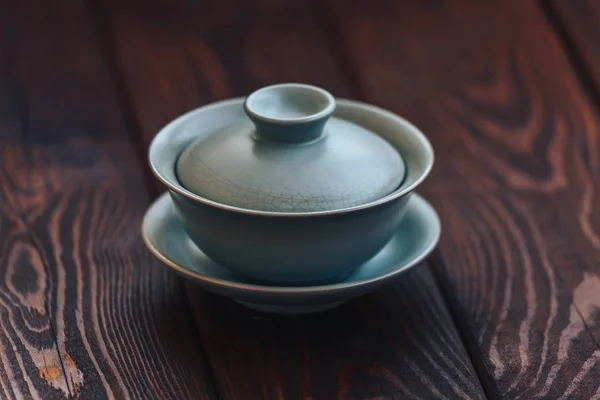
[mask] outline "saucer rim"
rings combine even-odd
[[[361,288],[383,282],[407,271],[418,265],[431,254],[438,244],[441,236],[441,221],[437,212],[430,202],[415,192],[412,193],[409,202],[415,201],[420,202],[431,216],[435,232],[432,239],[425,249],[417,257],[387,273],[370,278],[356,281],[308,286],[281,286],[271,285],[267,286],[258,284],[244,283],[213,277],[196,272],[180,265],[166,256],[154,246],[146,233],[152,208],[156,206],[162,201],[173,202],[168,190],[157,197],[146,210],[141,226],[141,235],[144,243],[148,250],[160,261],[175,272],[192,280],[209,284],[220,288],[243,292],[252,292],[270,295],[297,295],[337,293],[343,291]],[[168,196],[168,200],[163,199]]]

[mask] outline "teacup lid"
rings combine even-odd
[[[176,164],[176,172],[181,185],[195,194],[220,203],[246,209],[277,212],[307,212],[335,210],[361,205],[381,198],[395,191],[401,184],[405,175],[405,165],[399,152],[383,138],[355,123],[334,117],[335,98],[325,90],[310,85],[286,83],[269,86],[256,91],[245,99],[244,109],[248,118],[234,121],[225,127],[195,140],[183,151]]]

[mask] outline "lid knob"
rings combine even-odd
[[[265,140],[290,143],[301,143],[316,140],[324,134],[324,126],[335,110],[335,99],[330,93],[320,88],[311,85],[290,83],[285,83],[265,87],[254,92],[247,97],[244,103],[245,112],[255,125],[257,137]]]

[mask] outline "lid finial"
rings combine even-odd
[[[290,83],[268,86],[254,92],[247,97],[244,103],[244,108],[248,116],[256,126],[256,137],[272,141],[292,143],[301,143],[315,140],[323,135],[324,126],[335,110],[335,99],[330,93],[320,88],[311,85]]]

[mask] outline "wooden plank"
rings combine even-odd
[[[8,134],[5,130],[0,147],[0,274],[2,278],[0,285],[0,398],[6,399],[25,398],[63,399],[68,397],[69,389],[55,342],[46,300],[53,284],[46,270],[40,253],[33,242],[21,218],[17,200],[13,192],[26,188],[19,187],[17,177],[23,178],[23,174],[8,175],[7,171],[15,171],[15,167],[22,168],[23,155],[17,146],[8,143]],[[0,123],[4,129],[9,129],[9,124],[3,112]],[[6,87],[0,84],[0,93]]]
[[[25,156],[23,165],[3,161],[3,176],[12,177],[25,189],[7,188],[15,203],[20,204],[27,228],[39,252],[36,256],[29,247],[21,246],[29,254],[40,281],[43,262],[51,283],[24,298],[32,304],[30,312],[35,315],[45,300],[53,321],[55,337],[74,398],[214,398],[188,303],[181,284],[148,255],[140,239],[139,228],[143,213],[149,203],[145,179],[116,100],[116,96],[91,29],[87,11],[79,1],[38,2],[25,0],[20,2],[1,2],[0,25],[5,30],[0,40],[4,63],[12,72],[8,82],[19,91],[8,97],[21,119],[17,139],[7,151],[10,155],[20,151]],[[11,372],[5,365],[21,358],[30,364],[27,345],[13,341],[17,348],[0,356],[6,375]],[[21,367],[23,372],[14,379],[32,380],[40,398],[50,398],[56,392],[36,384],[40,379],[31,368]],[[14,337],[20,326],[8,326],[1,339]],[[29,328],[41,331],[38,340],[48,329],[47,324]],[[45,374],[60,377],[59,371],[47,369]],[[2,314],[2,321],[19,317]]]
[[[57,399],[69,397],[69,389],[54,338],[52,325],[46,300],[53,287],[53,280],[44,265],[42,256],[27,229],[26,223],[22,216],[24,209],[19,193],[27,193],[30,187],[26,184],[28,171],[27,164],[27,155],[20,146],[19,131],[23,122],[18,109],[19,97],[18,87],[10,82],[15,67],[9,64],[11,49],[0,45],[0,179],[0,365],[0,398],[6,399],[23,398],[48,398]],[[6,35],[6,25],[0,26],[0,38]]]
[[[545,2],[545,11],[559,33],[565,47],[570,50],[572,63],[579,73],[580,78],[590,98],[595,104],[596,108],[600,107],[600,3],[586,0],[580,0],[572,2],[560,2],[552,0]],[[587,285],[580,288],[583,303],[579,310],[588,322],[593,321],[587,327],[588,331],[592,334],[596,343],[600,345],[600,324],[598,318],[594,319],[594,314],[597,308],[597,304],[593,299],[598,296],[597,291],[600,286],[600,282],[592,275]],[[600,231],[600,209],[596,195],[594,204],[588,212],[587,221],[584,220],[584,230],[592,237],[597,248],[600,248],[600,235],[595,232]],[[596,158],[594,167],[596,187],[600,181],[600,164]],[[596,137],[596,141],[600,140]]]
[[[107,15],[111,29],[104,30],[104,21],[98,21],[100,32],[118,61],[114,68],[116,78],[121,80],[122,88],[130,102],[134,117],[141,128],[146,145],[160,128],[183,112],[209,102],[247,94],[266,84],[282,81],[303,81],[325,87],[337,96],[349,96],[352,92],[341,70],[335,66],[335,61],[313,18],[309,17],[305,5],[296,5],[292,10],[288,0],[281,2],[255,1],[206,1],[190,4],[184,1],[146,0],[130,0],[125,4],[115,1],[109,2],[105,10],[101,2],[93,1],[95,15]],[[291,18],[294,12],[298,12],[297,18]]]
[[[12,221],[3,214],[0,232],[2,239],[0,265],[0,273],[4,279],[0,289],[0,396],[5,399],[21,398],[52,399],[63,399],[69,396],[69,388],[61,364],[44,298],[49,290],[49,280],[39,253],[31,241],[29,236],[20,221]]]
[[[445,229],[440,248],[444,263],[435,266],[472,350],[471,355],[493,382],[488,392],[504,398],[590,398],[600,394],[600,350],[589,328],[600,325],[600,273],[598,269],[600,244],[599,183],[600,149],[598,113],[582,91],[557,38],[534,2],[510,1],[385,1],[374,3],[329,0],[324,10],[338,36],[364,99],[392,109],[416,123],[431,139],[437,154],[435,171],[422,190],[441,212]]]
[[[356,300],[336,310],[319,314],[290,318],[254,313],[223,299],[190,288],[191,299],[195,303],[199,329],[206,347],[219,395],[228,399],[259,398],[332,398],[353,399],[376,398],[410,398],[475,399],[485,397],[464,350],[427,266],[423,265],[420,270],[406,276],[390,286]]]
[[[230,399],[261,398],[428,398],[484,398],[481,389],[428,268],[424,266],[391,286],[334,311],[311,316],[287,318],[255,313],[191,286],[189,292],[195,311],[199,331],[206,349],[219,397]],[[126,8],[119,0],[96,2],[95,11],[110,28],[106,35],[116,56],[115,70],[119,73],[135,114],[147,143],[162,125],[181,113],[210,101],[245,94],[263,85],[283,81],[302,81],[322,86],[339,96],[351,96],[353,92],[344,79],[344,75],[331,54],[326,39],[306,2],[229,1],[193,3],[182,1],[130,1]]]

